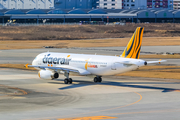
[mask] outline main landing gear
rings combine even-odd
[[[102,82],[102,78],[99,76],[98,76],[94,78],[94,81],[95,83],[100,82],[101,83]]]
[[[64,83],[66,84],[70,83],[68,84],[72,84],[72,82],[73,82],[71,78],[69,78],[69,72],[65,72],[64,75],[66,78],[64,79]]]
[[[67,79],[69,78],[65,78],[64,81],[65,84],[69,84],[67,83],[72,84],[72,79],[71,78]]]

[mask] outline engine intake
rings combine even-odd
[[[60,76],[59,75],[57,72],[53,72],[49,70],[40,70],[38,73],[39,77],[43,79],[56,79]]]
[[[54,73],[53,78],[57,79],[59,76],[59,74],[58,73]]]

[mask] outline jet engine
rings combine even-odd
[[[56,79],[60,76],[59,75],[57,72],[53,72],[49,70],[40,70],[38,73],[39,77],[43,79]]]

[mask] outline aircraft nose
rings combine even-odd
[[[35,58],[32,62],[32,65],[37,65],[37,60]]]

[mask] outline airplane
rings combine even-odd
[[[165,62],[167,60],[151,61],[147,61],[139,59],[144,28],[140,27],[138,27],[135,31],[127,46],[122,54],[123,55],[117,56],[94,55],[84,54],[62,53],[51,52],[47,52],[39,54],[33,61],[31,65],[26,64],[25,66],[26,68],[31,67],[33,67],[39,70],[38,74],[40,78],[45,79],[56,79],[58,78],[60,73],[63,73],[66,78],[64,79],[64,83],[67,84],[72,84],[73,80],[69,77],[69,73],[71,72],[78,73],[78,74],[83,76],[92,75],[97,76],[93,78],[95,83],[100,82],[102,82],[102,76],[107,76],[114,75],[130,71],[135,70],[140,67],[150,64]]]

